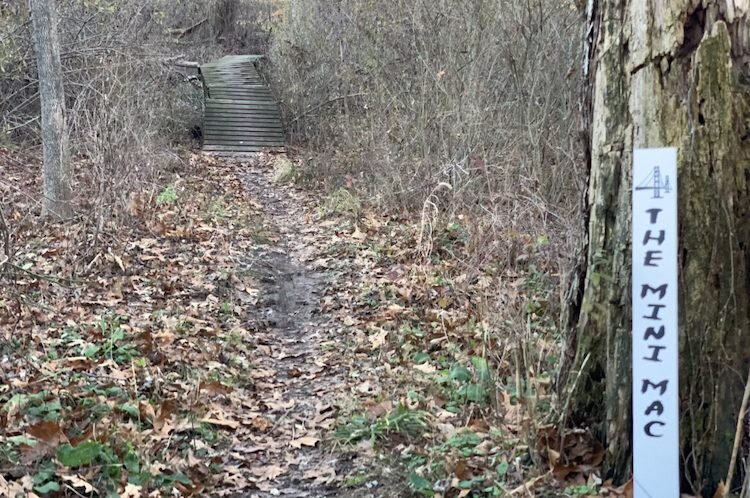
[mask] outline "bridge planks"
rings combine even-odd
[[[263,81],[253,63],[261,57],[249,55],[250,56],[227,56],[208,64],[200,66],[207,92],[204,111],[204,130],[203,150],[208,152],[229,153],[257,152],[267,148],[284,146],[284,136],[278,104]]]

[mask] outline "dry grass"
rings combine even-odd
[[[177,59],[208,61],[227,52],[263,51],[268,39],[267,25],[273,7],[260,0],[215,0],[208,2],[131,1],[115,0],[88,2],[57,0],[61,21],[59,26],[72,159],[76,164],[76,216],[93,226],[93,240],[81,241],[84,246],[96,245],[104,226],[113,222],[117,225],[131,221],[130,208],[152,193],[155,177],[175,167],[177,156],[171,151],[174,145],[190,145],[191,131],[201,123],[203,92],[193,70],[172,64]],[[0,142],[16,154],[22,150],[34,150],[40,139],[38,85],[26,5],[19,3],[0,8]]]
[[[300,169],[301,180],[335,191],[344,188],[362,197],[364,202],[418,226],[415,246],[425,274],[442,282],[456,295],[470,296],[467,314],[478,316],[479,343],[451,342],[460,352],[485,358],[502,379],[506,390],[519,398],[532,442],[540,425],[560,408],[552,384],[564,345],[558,324],[561,281],[579,233],[579,203],[584,181],[579,158],[577,120],[579,16],[571,6],[552,1],[522,2],[480,0],[419,2],[408,0],[357,0],[343,4],[319,0],[291,0],[278,21],[271,50],[269,72],[281,100],[291,139],[304,151],[306,162]]]
[[[341,5],[319,0],[290,2],[279,23],[270,53],[271,71],[280,95],[292,139],[313,156],[306,174],[308,181],[323,182],[330,189],[352,186],[372,203],[390,208],[433,212],[430,223],[444,226],[462,216],[473,221],[467,223],[473,243],[484,248],[499,244],[505,249],[490,256],[505,258],[512,264],[524,237],[546,237],[560,248],[579,197],[580,186],[575,133],[578,16],[570,7],[544,0],[532,3],[480,0],[457,3],[449,0],[430,2],[360,0]]]
[[[77,166],[79,233],[77,247],[66,247],[58,262],[66,272],[90,265],[119,240],[118,231],[174,196],[181,172],[168,147],[183,140],[200,115],[200,91],[186,82],[186,74],[163,62],[177,55],[203,61],[225,52],[259,52],[271,24],[274,32],[267,73],[279,95],[292,141],[304,151],[305,161],[277,165],[277,181],[302,181],[327,187],[319,214],[348,219],[355,234],[365,237],[368,206],[391,214],[399,227],[383,226],[382,241],[365,251],[384,267],[382,275],[403,274],[404,283],[382,291],[399,306],[425,310],[391,329],[394,348],[408,365],[415,353],[433,352],[426,339],[412,330],[430,322],[448,341],[440,343],[441,353],[476,370],[478,380],[497,412],[512,409],[523,427],[529,414],[532,426],[553,409],[549,385],[561,344],[556,329],[556,287],[577,227],[576,216],[582,181],[576,145],[578,13],[551,0],[521,3],[504,0],[433,1],[393,0],[293,0],[280,12],[277,3],[224,0],[182,3],[111,0],[122,8],[109,11],[100,3],[65,2],[66,86],[70,102],[71,141]],[[9,69],[0,78],[3,142],[16,145],[37,138],[36,80],[20,11],[0,21],[12,45],[0,46],[0,59]],[[0,188],[0,204],[27,187],[29,202],[6,230],[0,220],[0,273],[3,269],[4,232],[43,230],[32,222],[37,186],[14,183],[11,193]],[[362,286],[363,309],[374,286],[354,275],[349,280]],[[165,168],[175,180],[155,203]],[[485,365],[491,366],[497,385],[485,386]],[[399,229],[409,234],[397,245]],[[22,161],[13,167],[26,168],[32,161]]]

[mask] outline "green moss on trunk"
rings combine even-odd
[[[738,412],[748,368],[747,353],[750,349],[747,296],[750,225],[747,177],[750,173],[750,143],[747,122],[750,97],[733,69],[733,54],[750,52],[750,47],[737,47],[730,33],[743,32],[723,22],[721,9],[711,1],[704,11],[688,11],[683,2],[670,1],[656,14],[677,22],[663,23],[664,19],[651,19],[645,32],[641,20],[630,17],[640,9],[629,2],[596,1],[595,28],[602,30],[595,47],[598,63],[591,83],[593,100],[588,208],[589,219],[586,269],[581,303],[573,303],[573,310],[580,310],[571,341],[575,346],[575,359],[567,377],[572,421],[591,424],[607,444],[606,474],[620,482],[630,478],[630,226],[631,151],[634,147],[679,146],[681,309],[681,399],[684,475],[691,488],[710,494],[727,472]]]

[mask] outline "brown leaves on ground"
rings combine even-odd
[[[479,265],[468,245],[464,215],[434,230],[430,262],[417,249],[420,228],[410,220],[366,211],[356,220],[332,217],[316,207],[325,201],[301,193],[292,185],[272,185],[268,155],[238,162],[194,155],[156,190],[129,197],[127,219],[107,221],[98,229],[84,222],[39,226],[24,192],[34,185],[35,168],[16,163],[0,187],[14,232],[14,259],[0,292],[0,376],[7,382],[0,390],[0,450],[0,468],[0,494],[68,486],[77,493],[110,490],[124,496],[230,496],[238,492],[303,496],[318,489],[359,488],[363,496],[397,496],[413,492],[445,497],[469,496],[472,491],[526,496],[538,487],[593,487],[617,497],[627,493],[597,479],[603,448],[585,433],[538,426],[537,421],[554,402],[549,382],[557,351],[548,271],[501,265],[492,245]],[[529,236],[508,230],[507,240],[533,260],[536,242]]]
[[[219,496],[244,490],[267,490],[297,462],[294,453],[320,445],[336,414],[325,404],[304,424],[294,417],[295,400],[286,395],[287,379],[311,383],[326,368],[324,357],[280,372],[276,355],[294,358],[299,353],[279,345],[257,309],[262,286],[251,269],[257,262],[256,255],[280,239],[279,230],[262,204],[249,197],[244,180],[246,165],[195,155],[185,159],[182,170],[158,189],[128,199],[129,220],[108,220],[98,229],[82,221],[59,225],[38,223],[26,195],[37,188],[35,164],[4,163],[0,199],[13,233],[13,265],[3,274],[0,295],[0,415],[0,495],[13,496],[17,491],[51,495],[67,487],[79,493],[108,490],[124,496]],[[323,470],[306,478],[326,485],[335,481],[336,472]]]
[[[560,434],[559,428],[555,426],[541,427],[537,432],[537,450],[548,462],[552,475],[561,483],[573,485],[583,485],[587,483],[588,477],[598,471],[603,461],[605,454],[605,448],[587,432],[582,430],[567,430]]]
[[[599,470],[601,447],[592,439],[565,439],[563,447],[530,444],[540,421],[555,403],[550,383],[559,355],[554,319],[550,277],[536,253],[547,242],[510,230],[507,241],[524,250],[523,265],[531,261],[538,266],[533,269],[505,265],[495,245],[486,246],[481,254],[471,255],[467,233],[472,223],[460,213],[432,233],[432,256],[426,263],[417,249],[420,231],[412,220],[366,212],[361,218],[336,234],[326,251],[329,269],[336,275],[330,293],[323,297],[323,310],[338,319],[342,339],[335,347],[346,348],[346,366],[359,383],[350,388],[348,408],[339,421],[338,437],[353,444],[351,452],[362,452],[363,445],[398,462],[404,489],[381,491],[383,495],[409,492],[448,497],[484,493],[488,496],[527,495],[538,488],[562,492],[573,487],[576,493],[600,488]],[[425,426],[412,432],[396,427],[400,409],[424,417]],[[367,454],[357,462],[364,467],[373,466]],[[365,474],[352,471],[349,478],[359,478]],[[484,258],[482,265],[470,259],[475,256]],[[377,465],[369,474],[378,475]]]

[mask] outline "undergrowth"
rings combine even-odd
[[[356,304],[370,316],[370,323],[345,323],[353,354],[365,359],[361,344],[371,344],[371,357],[383,363],[380,380],[387,395],[359,397],[360,408],[343,415],[337,433],[340,441],[361,446],[364,441],[397,459],[403,481],[418,496],[504,496],[522,481],[555,466],[568,449],[563,437],[557,445],[539,437],[560,413],[554,386],[565,342],[558,323],[563,273],[579,233],[578,211],[581,187],[575,125],[577,90],[578,13],[572,4],[543,1],[533,5],[475,0],[461,3],[359,0],[341,6],[326,1],[291,1],[278,17],[268,70],[281,100],[290,137],[305,159],[296,161],[297,183],[328,193],[319,208],[322,216],[343,216],[349,220],[352,239],[333,250],[335,257],[356,254],[363,274],[342,276],[357,297]],[[420,443],[383,427],[394,407],[408,407],[408,413],[429,413]],[[597,451],[586,451],[559,478],[556,486],[585,485],[592,474],[578,465],[596,460]],[[470,442],[465,449],[445,445],[460,433]],[[471,452],[480,445],[483,455]]]

